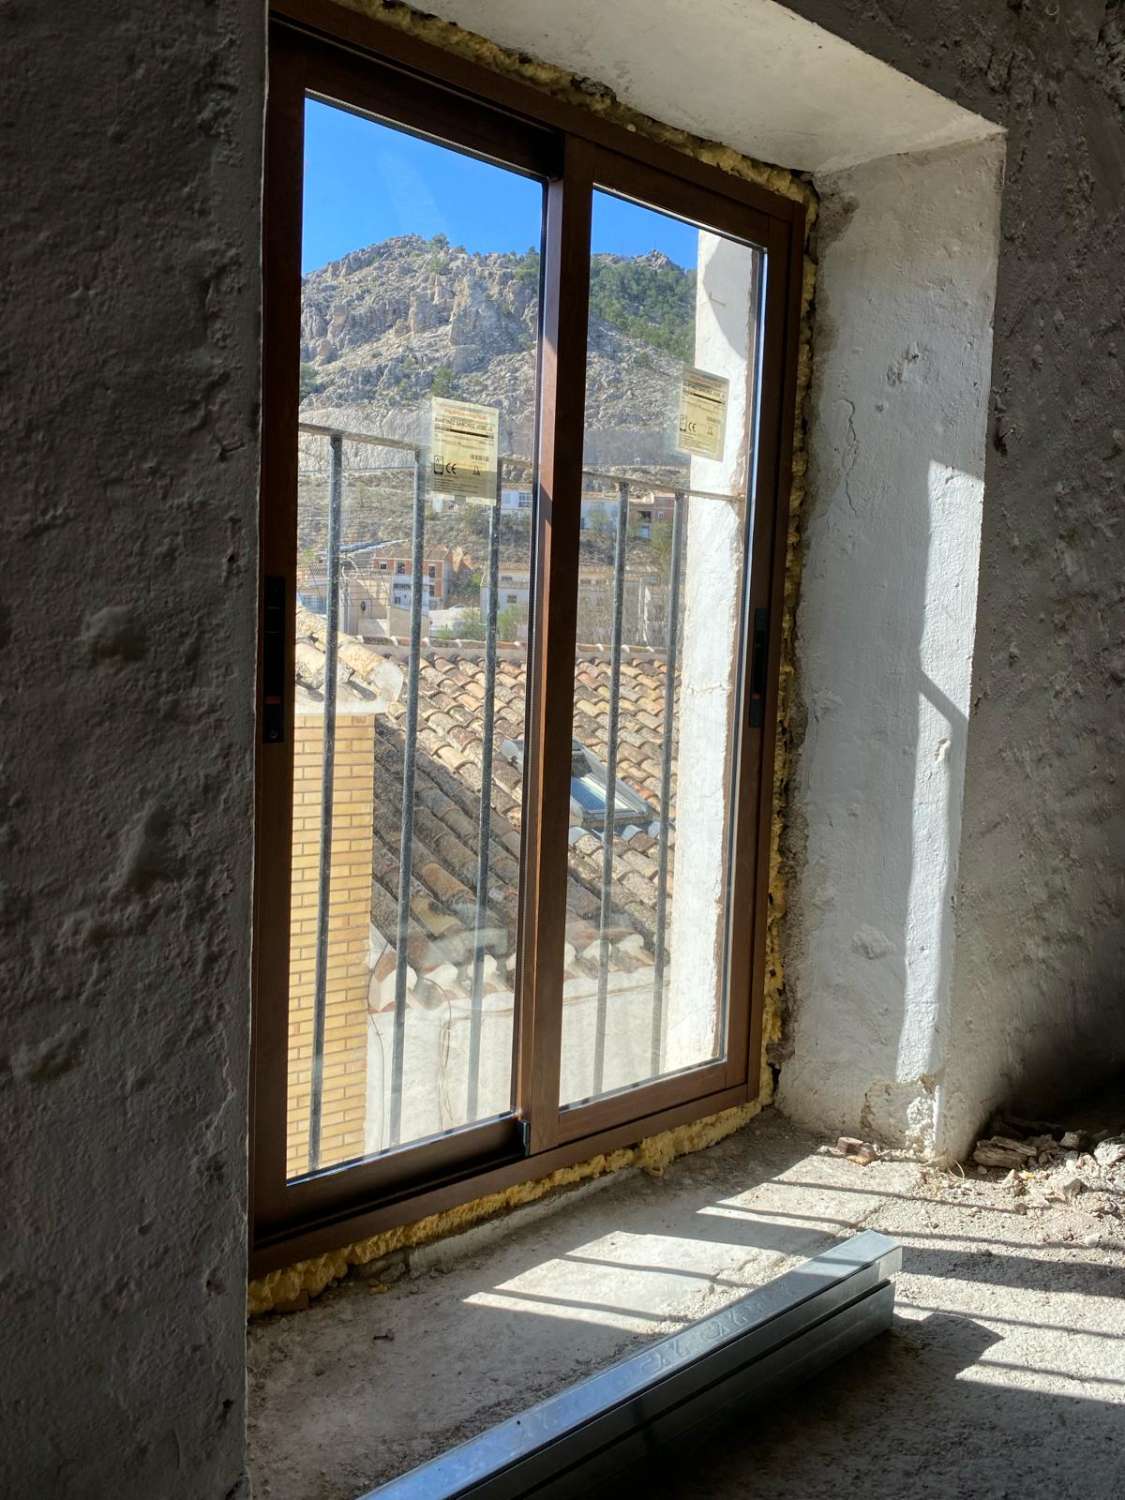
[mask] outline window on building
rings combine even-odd
[[[506,81],[424,50],[429,79],[398,32],[360,21],[348,52],[275,23],[272,44],[267,195],[266,398],[261,527],[265,557],[256,940],[255,1251],[258,1267],[427,1212],[751,1097],[757,1088],[776,649],[801,221],[796,205]],[[399,556],[381,560],[357,612],[350,552],[390,543]],[[432,548],[467,561],[446,575],[438,609]]]

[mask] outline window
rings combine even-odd
[[[288,24],[273,25],[267,181],[263,591],[255,969],[254,1242],[259,1269],[437,1209],[754,1096],[757,1085],[776,642],[802,222],[796,206],[355,16],[348,19],[347,53]]]

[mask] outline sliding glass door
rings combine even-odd
[[[744,185],[728,196],[717,172],[680,176],[465,89],[464,64],[429,83],[414,54],[377,61],[276,26],[273,37],[267,171],[254,1159],[258,1265],[295,1243],[308,1251],[457,1202],[755,1092],[755,997],[760,969],[771,674],[793,273],[799,221]]]
[[[524,744],[534,496],[543,182],[308,95],[304,107],[296,597],[293,666],[295,783],[290,922],[287,1171],[295,1178],[512,1113],[521,784],[513,747]]]
[[[568,842],[567,976],[564,988],[561,1101],[573,1107],[668,1075],[723,1062],[727,1049],[726,957],[745,571],[763,252],[597,187],[593,190],[573,742],[572,820]]]

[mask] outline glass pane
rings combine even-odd
[[[561,1098],[565,1106],[722,1058],[726,1028],[726,968],[730,843],[748,505],[762,252],[600,190],[594,194],[576,667]]]
[[[287,1168],[291,1178],[499,1116],[511,1108],[521,775],[531,551],[542,183],[311,99],[306,105],[300,420]],[[459,468],[430,441],[435,409],[444,441],[455,446],[475,423],[484,435]],[[489,457],[489,425],[496,429],[500,463]]]

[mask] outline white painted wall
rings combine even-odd
[[[779,1098],[792,1114],[830,1130],[847,1127],[928,1150],[940,1145],[953,948],[952,900],[957,871],[980,547],[986,420],[999,233],[1002,143],[986,141],[926,154],[890,157],[821,179],[822,207],[806,558],[798,623],[799,702],[807,723],[793,795],[792,843],[798,874],[788,938],[787,980],[796,1002]]]

